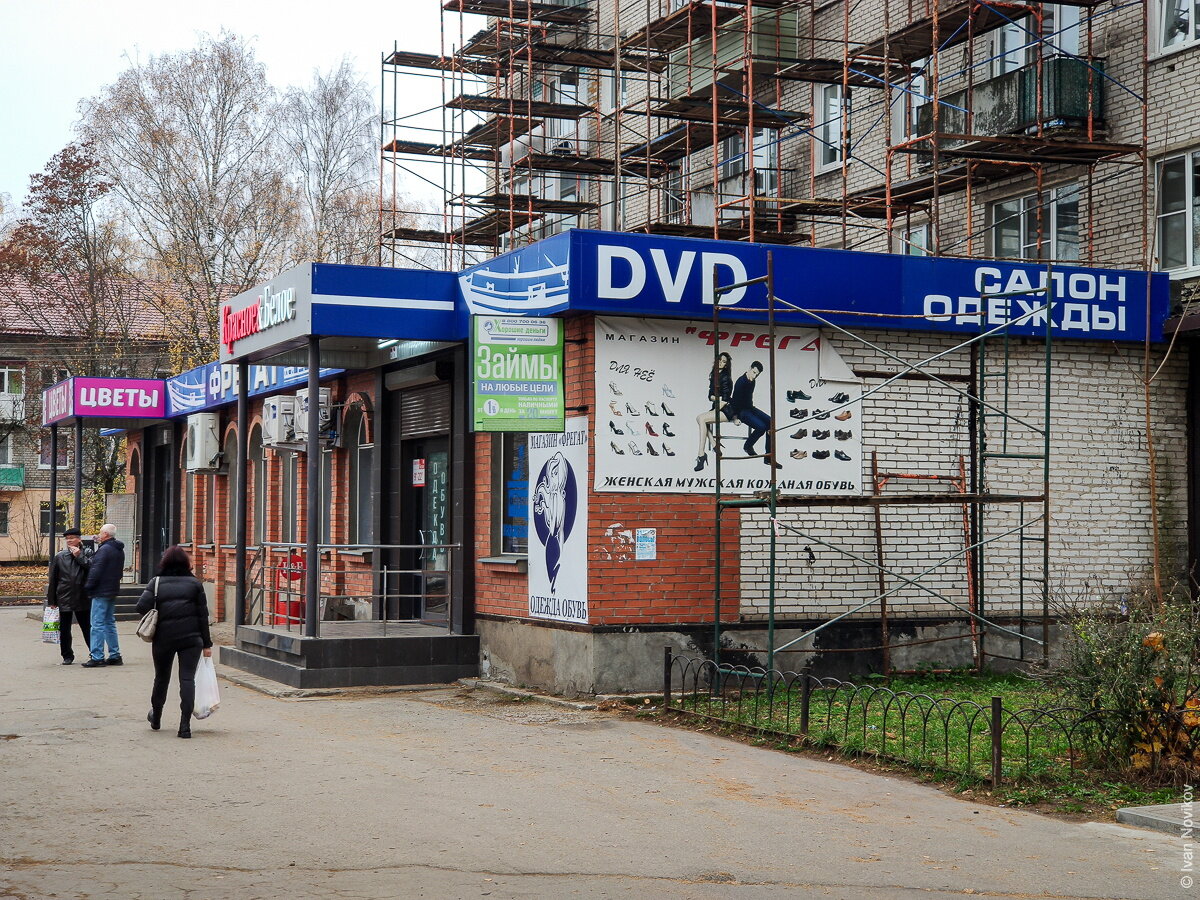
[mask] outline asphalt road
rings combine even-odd
[[[223,682],[223,706],[210,720],[194,723],[191,742],[176,738],[177,712],[155,734],[145,722],[152,671],[147,647],[122,626],[125,667],[88,670],[58,665],[57,648],[41,645],[39,627],[20,610],[0,608],[0,900],[43,898],[239,898],[729,898],[1092,897],[1148,899],[1191,896],[1180,884],[1185,848],[1169,836],[1108,824],[1071,824],[1025,812],[974,805],[923,786],[658,725],[453,689],[323,700],[279,700]]]

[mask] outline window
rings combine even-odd
[[[1043,7],[1041,41],[1035,35],[1036,22],[1031,16],[1016,22],[1010,22],[992,32],[989,74],[993,78],[1035,63],[1040,52],[1043,57],[1068,54],[1078,56],[1080,47],[1080,11],[1078,7],[1046,3]]]
[[[205,531],[202,539],[208,543],[214,544],[218,543],[216,510],[217,498],[217,474],[209,474],[205,479]]]
[[[49,435],[44,435],[40,438],[39,447],[39,468],[47,469],[51,468],[51,440]],[[60,433],[56,468],[63,469],[69,468],[69,456],[68,443]]]
[[[226,438],[223,459],[226,470],[227,483],[226,540],[227,544],[235,544],[237,537],[237,509],[238,487],[237,475],[238,469],[238,442],[236,432],[230,432]]]
[[[24,370],[10,365],[0,364],[0,394],[19,395],[24,395]]]
[[[1159,18],[1157,29],[1158,44],[1160,49],[1181,48],[1200,41],[1200,30],[1197,23],[1195,0],[1158,0]]]
[[[1027,32],[1021,23],[1010,22],[992,32],[992,41],[990,65],[990,77],[995,78],[1023,67],[1028,61],[1027,54],[1032,51],[1035,44],[1030,46],[1034,40],[1033,36]]]
[[[183,489],[183,502],[182,519],[180,531],[180,543],[189,543],[192,539],[195,508],[195,472],[187,471],[184,476]]]
[[[1157,165],[1157,237],[1159,265],[1162,269],[1188,269],[1200,265],[1200,150],[1161,160]]]
[[[848,135],[843,135],[843,121],[849,104],[848,98],[844,98],[842,84],[821,85],[818,89],[816,140],[814,156],[818,173],[840,165],[843,159],[845,146],[849,143]]]
[[[9,531],[10,502],[5,501],[0,501],[0,536],[9,536]]]
[[[265,539],[266,481],[266,464],[265,453],[262,443],[262,431],[260,426],[256,426],[251,430],[248,448],[248,481],[254,486],[254,502],[251,527],[250,545],[260,546]]]
[[[662,213],[664,221],[674,224],[681,224],[685,222],[686,195],[685,193],[686,173],[683,169],[673,172],[666,177],[663,190]]]
[[[366,412],[360,411],[348,424],[349,493],[350,507],[348,544],[370,544],[372,539],[372,517],[373,507],[372,476],[373,444],[369,439],[369,424]]]
[[[39,520],[40,534],[47,536],[51,535],[50,501],[40,501]],[[56,520],[53,533],[60,534],[67,527],[69,507],[66,501],[61,501],[58,505]]]
[[[276,454],[281,461],[279,482],[280,498],[280,530],[279,542],[284,543],[294,543],[297,539],[297,488],[298,454],[294,452],[284,452]]]
[[[1079,259],[1079,221],[1078,206],[1079,190],[1077,185],[1067,183],[1042,193],[1040,206],[1038,194],[1034,194],[995,203],[989,208],[993,255],[999,258],[1018,259],[1054,259],[1060,261],[1074,261]]]
[[[493,473],[493,553],[526,555],[528,543],[528,442],[526,433],[502,433],[494,436]]]
[[[6,434],[0,441],[0,466],[9,466],[13,464],[12,441],[12,434]]]
[[[926,125],[926,129],[922,129],[919,124],[919,118],[922,109],[932,102],[929,92],[928,68],[931,60],[925,58],[913,62],[911,75],[906,83],[902,84],[903,90],[897,90],[891,104],[891,119],[892,143],[897,144],[916,136],[932,127],[932,118]]]
[[[333,450],[331,448],[320,451],[320,496],[321,502],[319,544],[332,544],[333,467],[334,465]]]
[[[759,130],[754,133],[753,152],[753,160],[755,172],[755,194],[759,196],[777,196],[780,182],[779,155],[779,133],[766,130]]]
[[[924,256],[930,255],[930,224],[923,224],[916,226],[901,228],[897,233],[899,245],[898,252],[905,255]]]

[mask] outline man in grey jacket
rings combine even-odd
[[[97,536],[99,547],[94,554],[86,582],[86,592],[91,599],[90,648],[90,659],[81,666],[87,668],[123,664],[118,644],[114,608],[124,567],[124,544],[115,538],[116,526],[107,522],[101,528]],[[104,655],[106,643],[108,648],[108,658]]]
[[[74,661],[71,633],[72,618],[78,623],[86,648],[90,649],[90,625],[91,605],[84,588],[90,566],[90,558],[81,543],[81,531],[77,528],[69,528],[62,533],[66,547],[53,557],[50,564],[46,600],[48,606],[60,609],[60,647],[63,665],[71,665]]]

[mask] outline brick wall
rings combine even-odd
[[[1141,348],[1100,343],[1060,342],[1054,350],[1051,431],[1051,590],[1055,601],[1072,602],[1119,595],[1150,570],[1152,545],[1144,409],[1138,374]],[[822,619],[851,610],[878,592],[876,571],[819,542],[841,547],[873,562],[876,558],[874,513],[867,509],[818,507],[782,511],[779,519],[799,532],[779,536],[776,613],[784,618]],[[959,455],[969,456],[968,412],[961,395],[929,382],[903,380],[863,401],[864,485],[870,491],[870,453],[876,451],[881,471],[957,475]],[[1178,347],[1155,382],[1150,411],[1158,456],[1161,540],[1169,576],[1180,577],[1186,567],[1186,351]],[[961,506],[883,508],[883,558],[893,570],[910,578],[965,547]],[[1019,545],[1014,535],[986,545],[982,584],[989,612],[1014,615],[1019,609]],[[766,515],[756,512],[745,514],[741,585],[743,610],[748,618],[765,617],[768,583],[765,560],[768,537]],[[1011,413],[1027,421],[1041,423],[1044,352],[1036,341],[1018,341],[1013,344],[1009,384]],[[951,336],[867,332],[863,336],[905,359],[917,360],[953,346]],[[1040,463],[1017,461],[989,464],[989,491],[1040,493]],[[917,588],[903,587],[888,600],[894,616],[941,617],[959,615],[947,603]],[[961,606],[968,601],[963,560],[955,558],[920,581]],[[894,363],[867,347],[842,336],[830,338],[856,372],[897,370]],[[993,538],[1020,525],[1016,506],[987,506],[983,538]],[[1040,453],[1041,439],[1029,430],[1009,424],[1007,451]],[[959,378],[969,371],[965,352],[941,360],[932,371]],[[1039,575],[1041,568],[1039,545],[1025,544],[1025,574]],[[990,449],[1001,449],[1004,437],[999,420],[992,419]],[[892,481],[887,491],[928,490],[916,482]],[[990,388],[1000,406],[1001,379]],[[867,389],[882,383],[878,377],[863,379]],[[1161,349],[1152,354],[1152,367],[1162,362]],[[886,587],[898,587],[900,580],[889,576]],[[858,615],[878,616],[873,605]],[[1036,515],[1041,507],[1033,504],[1026,513]]]

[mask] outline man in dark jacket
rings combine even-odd
[[[97,537],[99,547],[94,554],[84,589],[91,600],[90,647],[90,659],[82,665],[86,668],[123,664],[118,644],[114,608],[124,568],[124,544],[115,538],[116,526],[108,522],[101,527]],[[108,659],[104,656],[106,642],[108,647]]]
[[[90,602],[84,589],[89,569],[90,560],[81,543],[81,531],[77,528],[68,528],[63,534],[66,547],[52,558],[50,565],[46,601],[48,606],[60,609],[60,649],[64,666],[74,663],[71,633],[72,618],[78,623],[86,647],[90,649]]]
[[[743,375],[739,377],[735,383],[730,400],[725,409],[726,413],[736,418],[749,427],[749,435],[744,444],[744,452],[751,457],[757,456],[756,444],[761,437],[766,436],[764,463],[781,469],[781,464],[772,463],[772,421],[767,414],[753,405],[755,382],[763,370],[761,363],[755,360]]]

